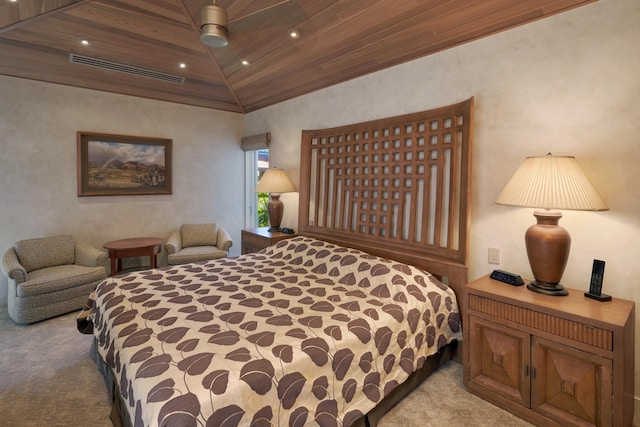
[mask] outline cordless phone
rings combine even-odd
[[[605,265],[605,261],[594,259],[593,264],[590,286],[589,291],[585,293],[585,296],[589,298],[595,299],[599,301],[607,301],[611,300],[611,296],[602,293],[602,287],[604,272]]]

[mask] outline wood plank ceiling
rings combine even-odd
[[[0,74],[235,112],[248,112],[348,80],[589,3],[594,0],[218,0],[217,5],[227,10],[229,18],[229,46],[212,49],[199,41],[200,9],[212,1],[205,0],[0,0]],[[183,84],[78,64],[70,61],[70,54],[102,60],[184,78]],[[297,29],[302,36],[296,40],[288,36],[289,29]],[[78,41],[85,36],[91,44],[83,47]]]

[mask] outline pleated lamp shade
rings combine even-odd
[[[283,169],[272,168],[266,170],[255,188],[255,192],[260,193],[283,193],[296,191],[291,181],[286,173]]]
[[[568,295],[568,291],[560,284],[569,256],[571,241],[570,234],[558,224],[562,214],[558,211],[550,209],[597,211],[609,209],[578,165],[574,157],[553,156],[549,155],[541,157],[530,157],[526,159],[497,198],[496,203],[510,206],[543,208],[534,212],[537,223],[528,228],[525,234],[525,243],[529,262],[535,279],[526,286],[532,291],[552,296]]]
[[[597,211],[608,210],[607,206],[580,168],[574,157],[570,156],[556,156],[549,155],[538,157],[528,157],[520,167],[497,198],[496,203],[504,205],[550,209]]]

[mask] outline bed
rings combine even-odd
[[[108,278],[99,284],[77,321],[80,331],[94,334],[93,354],[114,399],[112,418],[115,425],[322,426],[375,425],[383,414],[438,366],[453,357],[457,342],[461,340],[460,289],[466,282],[472,100],[434,110],[337,128],[303,132],[300,178],[299,237],[286,240],[257,253],[202,263],[165,267]]]

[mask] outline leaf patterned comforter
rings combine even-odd
[[[107,279],[94,291],[90,315],[101,356],[112,370],[131,420],[135,426],[231,426],[240,425],[263,426],[347,426],[363,415],[449,341],[461,338],[461,326],[454,292],[426,273],[413,267],[306,237],[295,237],[257,253],[203,263],[155,269]]]

